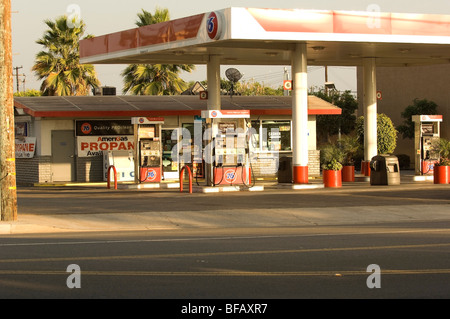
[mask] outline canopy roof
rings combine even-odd
[[[64,117],[68,118],[75,117],[99,117],[103,118],[116,117],[155,116],[186,115],[201,115],[201,110],[207,110],[207,100],[200,100],[199,96],[106,96],[52,97],[15,97],[14,102],[15,107],[23,110],[26,114],[36,117]],[[292,115],[291,97],[271,96],[257,96],[253,97],[241,96],[222,96],[222,109],[227,110],[243,109],[250,110],[251,115]],[[308,114],[313,115],[322,115],[341,114],[341,109],[315,96],[308,96]]]
[[[230,8],[217,11],[109,34],[80,41],[81,63],[105,64],[160,63],[203,64],[207,63],[211,54],[220,55],[221,65],[290,65],[293,46],[299,42],[307,42],[308,65],[330,65],[359,66],[365,57],[377,58],[377,66],[400,66],[450,63],[450,15],[332,11],[241,8]]]

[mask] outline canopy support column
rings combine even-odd
[[[211,54],[207,63],[207,89],[208,93],[207,108],[209,110],[221,110],[220,80],[220,56],[218,55]],[[211,142],[206,147],[206,158],[205,156],[206,163],[205,168],[206,186],[213,186],[214,176],[214,169],[213,165],[214,159],[213,152],[214,154],[214,144],[213,139],[217,133],[217,124],[212,123],[211,119],[207,119],[207,139]]]
[[[363,84],[364,98],[363,102],[364,112],[364,161],[369,164],[372,158],[377,155],[377,108],[376,85],[376,62],[375,58],[365,58],[363,61]],[[370,172],[370,171],[366,165],[366,172]]]
[[[293,95],[292,104],[293,136],[293,180],[294,184],[308,184],[308,101],[307,78],[307,48],[306,43],[300,43],[295,45],[295,50],[293,51],[292,62]]]
[[[207,85],[208,95],[207,110],[221,110],[220,82],[220,56],[216,55],[210,55],[209,60],[207,64]]]

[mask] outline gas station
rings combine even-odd
[[[163,180],[180,179],[180,167],[188,163],[194,176],[205,180],[205,187],[228,185],[247,188],[255,183],[255,172],[275,167],[281,156],[292,155],[291,180],[293,185],[309,186],[311,176],[320,176],[315,130],[315,115],[341,114],[338,107],[308,94],[307,66],[356,66],[362,70],[362,90],[358,94],[363,103],[364,126],[365,130],[363,172],[370,175],[370,162],[377,154],[377,98],[376,67],[406,68],[413,66],[450,65],[450,17],[442,15],[271,9],[230,8],[87,39],[80,42],[81,63],[114,64],[147,63],[206,64],[208,88],[199,96],[112,96],[16,98],[16,131],[23,149],[39,152],[39,158],[32,160],[33,154],[24,151],[18,159],[19,176],[30,175],[35,184],[56,181],[97,181],[99,168],[107,175],[106,169],[111,165],[128,167],[121,173],[123,180],[154,187]],[[220,67],[231,65],[291,65],[290,97],[264,97],[224,96],[220,90]],[[417,175],[430,175],[437,158],[430,151],[430,143],[441,136],[442,116],[424,116],[416,119],[415,162]],[[71,166],[65,165],[68,158],[75,159]],[[95,159],[103,155],[103,165]],[[65,176],[55,177],[61,171]]]
[[[368,167],[371,159],[377,155],[377,101],[376,68],[380,66],[405,67],[419,65],[450,64],[450,16],[441,15],[371,12],[300,10],[245,8],[233,7],[157,24],[94,37],[80,42],[81,63],[94,64],[141,64],[145,63],[202,64],[207,66],[208,97],[207,111],[221,111],[220,84],[220,69],[222,65],[291,65],[292,74],[293,184],[308,184],[308,141],[307,137],[308,105],[307,65],[356,66],[363,68],[363,92],[365,140],[364,145],[364,161]],[[218,132],[218,128],[212,120],[212,132]]]

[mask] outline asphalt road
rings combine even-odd
[[[180,194],[179,190],[122,190],[116,191],[94,188],[21,188],[18,192],[18,199],[19,213],[25,214],[54,215],[106,213],[184,211],[207,211],[214,212],[226,209],[230,210],[237,209],[241,210],[264,209],[339,208],[343,207],[348,208],[366,206],[378,207],[387,206],[418,205],[441,205],[450,203],[450,190],[448,185],[420,185],[410,186],[347,187],[338,189],[326,189],[302,191],[278,190],[268,190],[261,192],[230,192],[210,194],[196,193],[192,194],[184,193]]]
[[[36,233],[41,232],[84,231],[155,230],[168,229],[179,230],[191,228],[239,228],[323,226],[332,225],[358,225],[370,223],[450,220],[450,185],[416,184],[408,184],[396,186],[380,186],[372,187],[364,183],[351,183],[339,189],[296,190],[278,189],[267,189],[262,192],[249,192],[205,194],[201,193],[181,193],[177,190],[108,190],[99,188],[79,187],[61,187],[19,188],[18,193],[18,221],[9,223],[0,223],[0,234]]]
[[[210,229],[188,229],[172,231],[77,233],[0,236],[0,299],[17,298],[124,298],[179,299],[177,306],[170,310],[177,314],[184,300],[194,300],[199,305],[206,299],[230,300],[249,299],[256,303],[272,299],[354,298],[359,299],[396,298],[450,298],[450,221],[440,222],[417,222],[353,226]],[[367,282],[370,275],[374,282],[380,284],[380,288],[369,288]],[[379,274],[368,271],[368,265],[379,265]],[[80,275],[68,269],[68,265],[78,265]],[[80,288],[68,288],[68,279],[73,285],[80,283]]]

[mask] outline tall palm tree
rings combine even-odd
[[[188,84],[178,76],[181,71],[191,72],[196,66],[187,64],[183,65],[159,64],[131,64],[121,74],[124,79],[124,83],[123,94],[130,93],[134,95],[174,95],[180,93],[188,88]],[[170,17],[168,9],[163,9],[157,8],[153,14],[143,9],[138,15],[138,20],[134,23],[139,27],[169,21]]]
[[[140,27],[168,21],[170,20],[170,15],[168,9],[166,9],[156,8],[154,14],[151,13],[143,9],[140,9],[143,11],[137,14],[138,18],[138,20],[134,23],[139,27]]]
[[[32,69],[39,80],[43,80],[41,87],[42,95],[57,95],[61,96],[74,95],[87,95],[90,90],[100,85],[93,65],[81,65],[79,61],[79,41],[82,37],[85,31],[85,25],[82,21],[76,26],[70,27],[66,16],[57,17],[55,21],[45,20],[45,24],[50,28],[44,33],[43,37],[35,42],[44,47],[44,50],[39,52],[36,56],[35,64]]]

